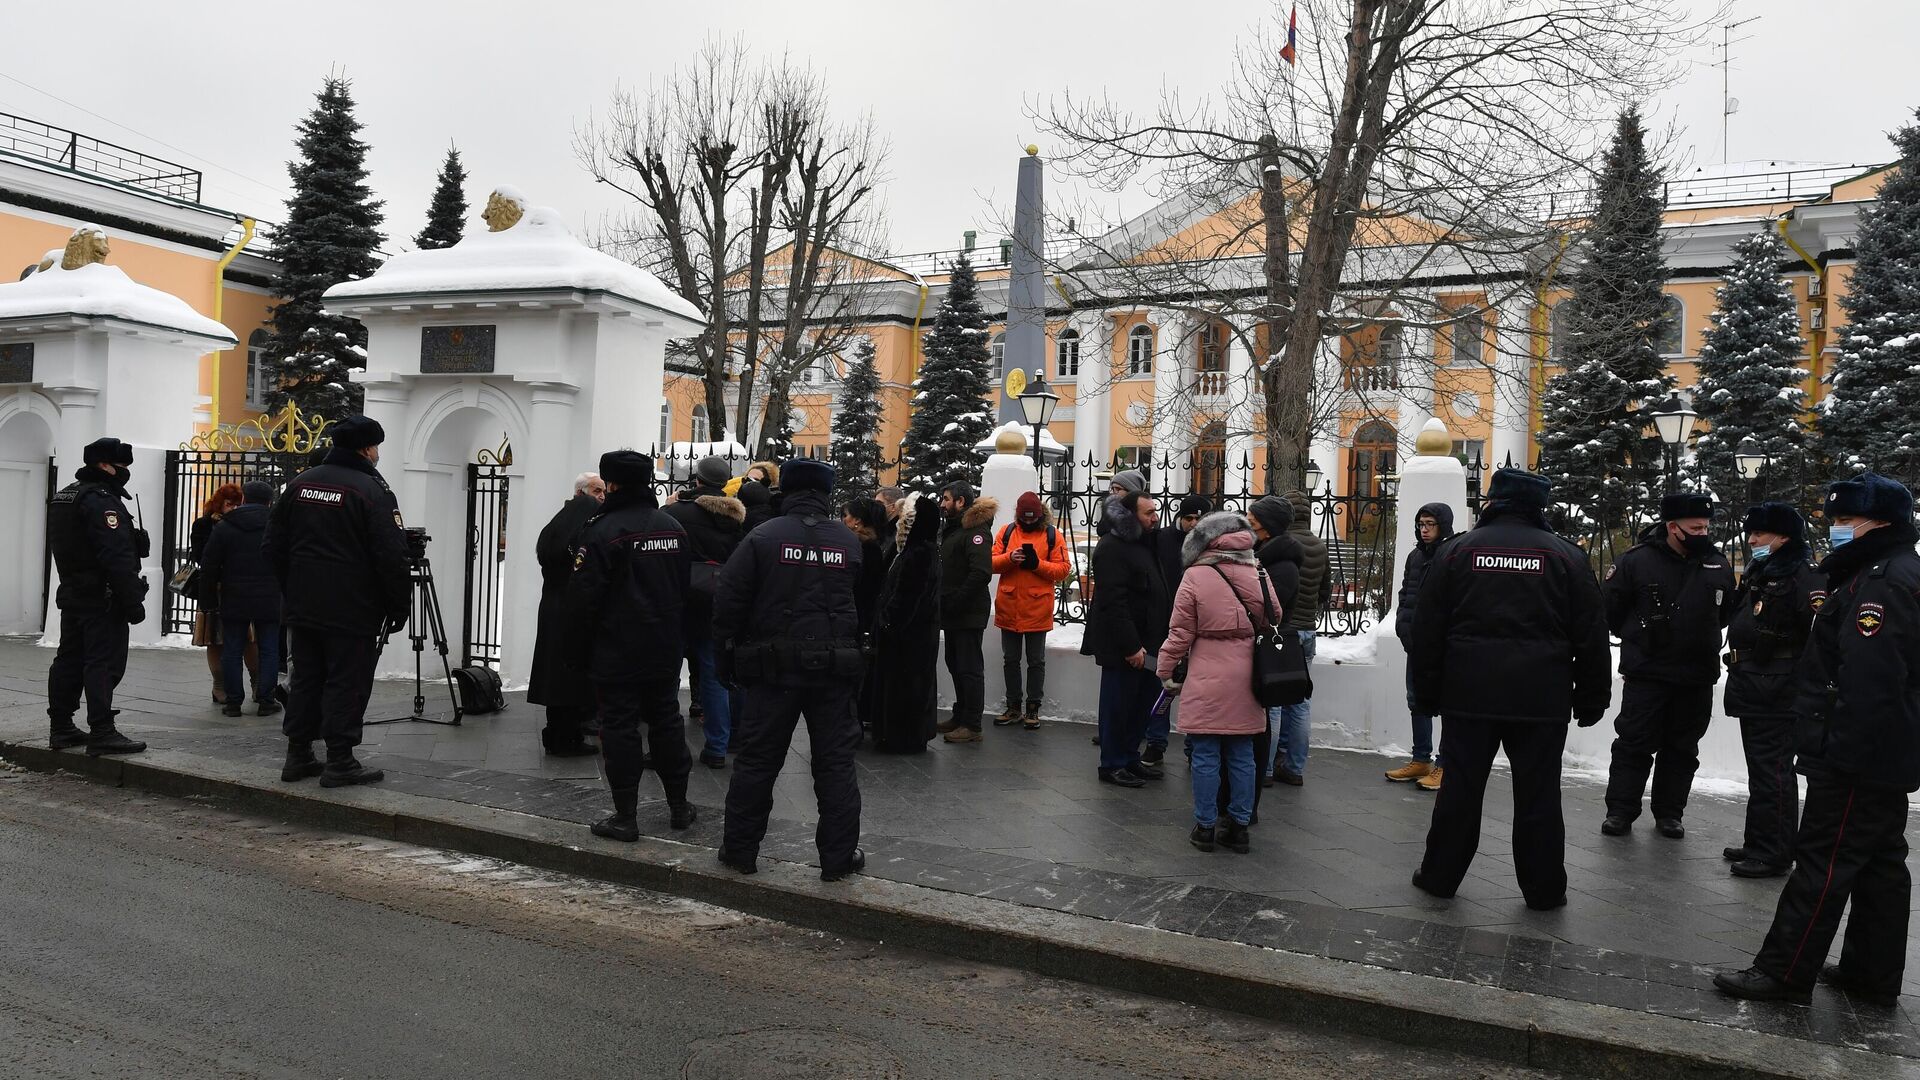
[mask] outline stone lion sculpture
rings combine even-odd
[[[527,200],[517,189],[502,185],[491,192],[481,216],[488,226],[490,232],[499,232],[511,228],[521,220],[527,209]]]
[[[72,270],[95,263],[104,263],[110,251],[108,238],[104,231],[88,225],[75,231],[66,244],[60,263],[61,269]]]

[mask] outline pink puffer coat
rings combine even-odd
[[[1250,685],[1255,612],[1264,621],[1264,610],[1253,552],[1254,538],[1239,515],[1219,514],[1199,522],[1183,547],[1183,561],[1188,565],[1176,594],[1169,634],[1158,658],[1157,673],[1163,680],[1170,678],[1180,662],[1187,659],[1189,668],[1179,699],[1178,727],[1185,734],[1252,735],[1266,729],[1267,713],[1253,695]],[[1214,523],[1213,517],[1240,519],[1238,530],[1225,521]]]

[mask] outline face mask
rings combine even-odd
[[[1688,534],[1683,537],[1682,542],[1689,555],[1697,557],[1702,557],[1712,554],[1715,549],[1711,536]]]
[[[1829,533],[1830,547],[1836,550],[1854,540],[1855,530],[1853,526],[1834,525],[1830,527]]]
[[[1757,560],[1764,558],[1771,552],[1771,545],[1756,545],[1751,548],[1751,555],[1752,559]]]

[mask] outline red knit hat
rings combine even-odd
[[[1044,506],[1039,496],[1035,492],[1029,491],[1020,495],[1016,503],[1016,517],[1024,517],[1028,515],[1044,516]]]

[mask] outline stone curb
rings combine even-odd
[[[828,886],[811,866],[762,860],[760,874],[745,878],[719,866],[710,849],[643,836],[637,845],[593,841],[578,824],[372,787],[334,790],[280,783],[252,768],[164,749],[120,759],[0,740],[0,757],[40,772],[62,771],[169,796],[218,798],[242,808],[323,828],[474,854],[676,895],[839,935],[864,938],[1242,1014],[1470,1053],[1497,1062],[1606,1078],[1747,1077],[1831,1080],[1871,1075],[1920,1076],[1920,1062],[1707,1024],[1195,937],[862,876]]]

